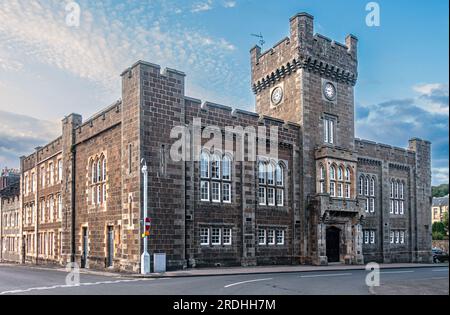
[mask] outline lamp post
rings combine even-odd
[[[143,179],[143,183],[144,187],[143,192],[144,192],[143,209],[143,219],[144,225],[148,216],[148,170],[146,162],[143,158],[141,162],[143,165],[142,169]],[[150,273],[150,256],[148,252],[148,236],[144,234],[143,239],[143,252],[141,256],[141,274],[145,275]]]

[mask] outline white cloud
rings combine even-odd
[[[201,12],[212,10],[212,0],[208,0],[208,1],[200,3],[198,3],[194,4],[191,10],[192,13],[196,13]]]
[[[433,83],[431,84],[420,84],[413,87],[414,91],[420,94],[419,102],[417,102],[420,107],[426,111],[435,114],[449,116],[449,88],[447,84],[437,83]]]
[[[223,5],[226,8],[234,8],[236,5],[236,1],[225,1]]]
[[[108,94],[120,91],[119,73],[137,60],[142,59],[187,72],[190,80],[217,82],[221,81],[230,82],[233,75],[229,61],[229,54],[235,50],[235,46],[223,38],[213,38],[203,31],[185,27],[168,20],[149,3],[133,3],[127,6],[119,5],[114,6],[83,0],[79,1],[81,9],[81,21],[79,29],[66,26],[64,5],[58,0],[52,0],[42,3],[36,0],[5,1],[0,8],[0,42],[25,57],[28,62],[35,62],[49,65],[78,77],[89,80],[103,87]],[[1,67],[6,67],[12,59],[0,54]],[[205,9],[212,6],[212,1],[207,1],[197,9]],[[165,3],[161,10],[169,10],[169,4]],[[19,69],[20,65],[16,63],[15,68]],[[177,7],[173,6],[171,13]]]
[[[434,168],[432,169],[433,179],[433,185],[439,185],[445,183],[449,183],[449,168],[447,167],[443,167],[439,168]]]

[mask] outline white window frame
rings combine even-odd
[[[331,181],[330,184],[330,196],[332,197],[336,197],[336,183],[333,181]]]
[[[222,196],[222,198],[224,203],[231,203],[231,183],[223,183],[222,186],[223,191]],[[228,199],[226,199],[226,197],[228,194]],[[227,193],[227,194],[225,193],[226,191]]]
[[[271,246],[277,245],[276,244],[275,230],[271,229],[272,230],[268,230],[267,239],[267,244]]]
[[[268,185],[275,185],[275,169],[272,163],[268,163],[267,166],[267,173],[266,180]]]
[[[277,230],[276,233],[276,245],[280,245],[281,246],[285,245],[285,231],[283,230]],[[281,242],[280,240],[281,238]]]
[[[267,241],[267,237],[266,233],[267,233],[265,229],[259,229],[258,232],[258,245],[263,246],[265,246]]]
[[[345,198],[347,199],[351,199],[351,188],[350,184],[346,183],[348,184],[345,184]]]
[[[217,227],[213,227],[212,229],[211,227],[211,245],[215,246],[219,246],[222,245],[222,229]],[[215,237],[218,241],[214,241]],[[215,232],[218,232],[218,234],[215,234]]]
[[[231,163],[231,159],[228,155],[224,155],[222,165],[222,179],[228,181],[232,180],[231,179],[231,167],[232,169]]]
[[[211,184],[211,198],[212,202],[216,203],[220,203],[221,201],[221,183],[219,182],[213,181]],[[215,193],[216,191],[217,193],[217,194]]]
[[[395,240],[395,233],[394,231],[390,231],[390,244],[394,244]]]
[[[405,244],[405,231],[400,231],[400,244]]]
[[[374,213],[375,211],[375,200],[374,198],[370,198],[370,213]]]
[[[400,205],[399,213],[400,215],[404,215],[405,214],[404,209],[404,201],[402,200],[401,199],[400,203],[399,207]]]
[[[276,191],[276,203],[278,207],[283,207],[284,205],[284,189],[282,189],[278,188]]]
[[[364,230],[364,244],[369,244],[370,242],[370,237],[369,232],[368,230]]]
[[[210,200],[210,182],[208,181],[201,181],[200,186],[200,197],[202,202],[209,202]],[[207,196],[207,198],[204,198],[204,190],[206,190]],[[202,186],[205,185],[206,185],[206,187]]]
[[[284,185],[284,167],[278,163],[276,167],[276,185],[279,187],[283,187]]]
[[[201,227],[203,228],[200,228],[200,242],[201,246],[209,246],[210,244],[210,229],[205,227]],[[206,237],[207,242],[204,242],[204,240]],[[206,233],[206,234],[204,233],[205,231]]]
[[[258,189],[258,199],[259,205],[263,205],[262,206],[266,205],[266,187],[264,187],[260,186]],[[263,192],[263,196],[262,197],[261,192]]]
[[[275,202],[276,196],[276,189],[272,187],[268,187],[270,188],[267,188],[267,202],[268,206],[275,206],[276,200]]]
[[[210,177],[210,156],[206,152],[202,152],[201,154],[200,163],[200,177],[203,179],[209,179]],[[205,164],[206,162],[206,166]]]
[[[212,157],[211,162],[211,179],[220,180],[221,178],[221,160],[222,160],[218,154],[214,154]]]
[[[230,228],[224,228],[223,231],[223,245],[227,246],[231,246],[232,244],[232,229]]]
[[[370,232],[370,244],[375,244],[375,232],[376,231],[372,230]]]

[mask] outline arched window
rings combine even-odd
[[[345,180],[348,182],[352,181],[351,180],[351,170],[348,168],[346,168],[345,175]]]
[[[330,180],[336,180],[336,170],[335,166],[331,166],[330,169]]]
[[[265,163],[263,162],[259,162],[258,167],[258,176],[259,184],[265,184],[266,182],[266,170]]]
[[[399,181],[395,182],[395,198],[397,199],[399,196]]]
[[[267,168],[267,184],[270,185],[274,185],[274,167],[272,163],[268,163]]]
[[[101,181],[102,180],[101,169],[101,160],[98,160],[97,163],[97,181]]]
[[[373,176],[370,181],[370,196],[375,196],[375,179]]]
[[[331,166],[330,169],[330,196],[332,197],[336,197],[336,182],[335,184],[336,176],[336,168],[335,166]]]
[[[222,166],[222,178],[225,180],[231,180],[231,158],[227,155],[225,155],[223,159]]]
[[[284,186],[284,168],[281,164],[277,164],[276,169],[276,185],[279,186]]]
[[[361,197],[364,193],[364,177],[361,175],[359,179],[359,195],[361,195]]]
[[[206,152],[202,152],[201,157],[200,165],[200,169],[201,177],[204,178],[209,178],[209,156]]]
[[[96,173],[97,175],[96,169],[96,165],[95,161],[92,160],[91,163],[91,179],[92,183],[96,183],[97,176]]]
[[[365,195],[368,196],[369,196],[370,182],[370,178],[368,177],[366,177],[365,182]]]
[[[221,158],[218,154],[214,154],[211,161],[211,178],[214,179],[220,179],[221,177]]]
[[[103,157],[102,164],[102,180],[105,181],[106,181],[106,158]]]
[[[342,167],[339,167],[338,172],[338,180],[341,181],[343,180],[343,172],[344,172]]]
[[[393,198],[394,198],[394,182],[395,181],[391,180],[391,188],[390,197]]]
[[[326,178],[326,173],[325,168],[322,164],[320,167],[320,178],[321,180],[325,180]]]
[[[400,199],[404,200],[402,199],[404,199],[404,184],[402,181],[400,184]]]

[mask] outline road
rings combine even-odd
[[[365,283],[367,272],[362,270],[285,273],[221,276],[187,277],[151,279],[146,279],[123,276],[104,276],[89,274],[80,274],[80,286],[66,286],[67,273],[57,270],[33,268],[25,266],[0,265],[0,295],[16,294],[21,295],[115,295],[221,295],[231,296],[236,295],[330,295],[406,294],[418,294],[449,295],[449,285],[448,266],[440,266],[425,268],[391,269],[382,270],[380,275],[381,285],[371,292]]]

